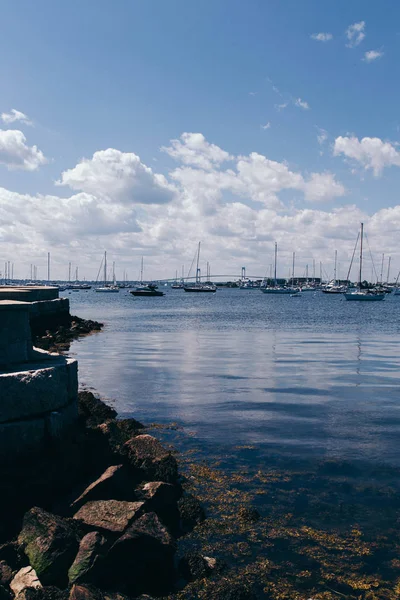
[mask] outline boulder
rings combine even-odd
[[[8,586],[11,581],[13,577],[13,571],[6,561],[2,560],[0,562],[0,585]]]
[[[132,438],[139,434],[144,428],[144,426],[133,418],[129,419],[117,420],[115,419],[106,421],[98,426],[102,433],[107,437],[109,445],[113,452],[120,453],[124,444]]]
[[[181,488],[164,482],[147,482],[139,486],[136,490],[136,494],[137,498],[145,502],[146,512],[155,512],[163,523],[174,532],[178,530],[179,522],[179,513],[177,503],[181,493]]]
[[[68,576],[70,584],[85,582],[89,583],[95,579],[95,575],[96,567],[98,564],[105,551],[106,541],[104,537],[98,532],[90,532],[81,540],[77,556],[76,557],[68,572]]]
[[[72,502],[71,508],[77,510],[82,506],[89,501],[98,500],[108,500],[112,499],[121,500],[135,500],[133,483],[128,471],[123,465],[115,465],[107,468],[105,472],[88,486],[86,488],[77,499]]]
[[[79,546],[76,530],[70,522],[66,520],[47,512],[40,508],[34,507],[25,514],[23,521],[23,528],[18,537],[18,542],[23,545],[25,553],[29,559],[30,564],[35,570],[38,576],[44,585],[56,585],[63,588],[67,581],[67,572],[75,557]]]
[[[92,586],[86,585],[82,585],[74,584],[71,589],[69,596],[69,600],[103,600],[104,596],[102,592],[98,589]]]
[[[182,532],[185,533],[192,531],[194,527],[205,520],[205,512],[199,500],[194,495],[187,493],[182,496],[178,502],[178,507],[180,518],[180,524]]]
[[[103,585],[108,588],[119,590],[130,595],[137,595],[141,593],[160,595],[166,594],[170,591],[174,577],[174,554],[176,550],[174,540],[160,521],[155,513],[147,513],[132,524],[129,528],[113,545],[107,555],[102,568],[104,577]]]
[[[87,529],[100,531],[106,534],[115,534],[120,535],[124,532],[134,519],[139,517],[143,513],[144,502],[134,502],[111,500],[99,500],[89,502],[80,508],[73,518],[81,521]]]
[[[99,399],[95,397],[93,393],[88,391],[82,391],[78,393],[79,411],[79,416],[83,418],[89,427],[95,427],[106,421],[106,420],[113,419],[117,416],[117,412],[112,408]]]
[[[31,566],[27,566],[19,570],[10,583],[10,587],[16,597],[26,588],[42,588],[42,585],[39,579],[35,570]]]
[[[141,480],[154,481],[163,481],[169,483],[175,483],[178,478],[178,469],[176,460],[171,453],[167,451],[157,439],[147,434],[139,435],[131,439],[124,444],[123,450],[127,457],[129,463],[140,476]]]

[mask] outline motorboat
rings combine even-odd
[[[153,284],[146,284],[148,285],[143,285],[136,288],[130,291],[129,293],[134,296],[149,297],[162,296],[166,295],[161,291],[157,289],[157,285]]]

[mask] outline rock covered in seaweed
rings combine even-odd
[[[106,547],[106,539],[97,531],[95,532],[91,532],[82,538],[79,547],[78,553],[68,572],[68,577],[70,584],[82,582],[90,583],[96,579],[96,569],[102,557],[104,556]]]
[[[123,464],[119,465],[113,465],[107,468],[105,472],[93,482],[87,486],[77,499],[72,502],[71,508],[77,510],[87,502],[95,500],[134,500],[134,488],[132,478]]]
[[[35,506],[25,514],[23,521],[23,527],[18,537],[18,542],[23,545],[25,553],[29,559],[29,563],[35,570],[41,582],[45,585],[56,585],[63,588],[67,581],[67,572],[75,557],[79,546],[78,537],[75,529],[70,522]]]
[[[175,457],[163,447],[161,443],[155,438],[147,434],[139,435],[131,439],[124,444],[124,452],[130,465],[135,471],[140,473],[141,479],[148,481],[163,481],[167,483],[176,483],[178,476],[178,467]]]
[[[111,500],[99,500],[90,502],[82,506],[73,518],[82,522],[85,528],[92,530],[98,530],[103,532],[107,535],[114,534],[122,534],[136,517],[137,519],[143,511],[143,502],[134,502]]]
[[[109,551],[103,563],[103,585],[107,588],[113,588],[117,587],[130,595],[144,592],[157,595],[165,594],[171,589],[174,578],[174,555],[176,550],[175,543],[168,531],[162,524],[155,513],[147,513],[131,525],[127,530],[113,545]]]

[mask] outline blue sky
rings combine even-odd
[[[83,263],[87,278],[97,271],[98,258],[105,247],[127,271],[144,253],[151,276],[160,276],[166,261],[173,272],[194,253],[196,240],[200,237],[216,270],[239,272],[235,265],[243,262],[260,272],[269,264],[274,238],[279,240],[285,273],[293,250],[298,252],[301,269],[314,258],[328,264],[336,247],[347,261],[360,218],[365,220],[377,251],[393,255],[393,265],[400,268],[395,233],[400,220],[397,192],[400,181],[397,145],[400,129],[398,64],[400,37],[400,4],[390,0],[382,6],[364,1],[230,0],[127,0],[43,1],[3,0],[0,46],[0,113],[23,112],[32,124],[17,119],[0,122],[3,131],[21,131],[26,138],[23,146],[42,152],[42,159],[30,150],[33,162],[20,164],[21,138],[16,151],[15,132],[0,138],[0,207],[6,216],[0,224],[0,262],[13,256],[24,274],[30,261],[44,265],[47,249],[52,251],[56,275],[63,276],[66,260]],[[213,160],[205,166],[192,154],[211,152],[209,143],[230,155],[226,160]],[[204,142],[187,137],[178,154],[160,149],[167,148],[185,132],[202,134]],[[251,173],[238,174],[239,157],[254,157],[254,153],[273,163],[246,159]],[[93,154],[113,148],[112,171],[106,181],[98,175],[110,166],[110,157]],[[323,191],[305,187],[315,173],[332,176],[316,183]],[[278,186],[273,183],[275,165],[286,165],[291,175],[280,173]],[[319,32],[333,36],[325,42],[311,38]],[[123,196],[115,194],[115,177],[125,190]],[[150,195],[159,184],[166,193],[164,197]],[[236,174],[221,184],[228,169]],[[132,153],[140,158],[140,163],[129,163]],[[347,32],[352,25],[356,25],[352,38]],[[9,202],[19,210],[6,210]],[[82,174],[82,158],[88,161]]]

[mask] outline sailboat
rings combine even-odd
[[[200,250],[201,242],[198,243],[197,260],[196,275],[196,279],[194,284],[184,285],[184,292],[205,293],[215,293],[217,289],[215,285],[209,282],[205,283],[201,283],[201,272],[199,266],[200,254]]]
[[[107,254],[105,250],[104,255],[104,286],[95,289],[96,292],[105,293],[117,293],[119,292],[119,288],[115,285],[108,285],[107,282]]]
[[[297,291],[293,288],[289,287],[281,286],[277,284],[277,242],[275,242],[274,268],[274,286],[268,286],[260,288],[263,293],[268,294],[291,294]]]
[[[337,250],[335,250],[334,276],[333,280],[329,282],[326,286],[322,288],[321,292],[328,294],[343,294],[346,290],[345,286],[339,285],[338,285],[336,277],[337,277],[336,272],[337,274]]]
[[[363,248],[363,223],[361,223],[360,244],[360,255],[359,278],[359,285],[357,291],[344,293],[346,300],[353,301],[377,301],[384,300],[386,294],[377,292],[373,290],[366,289],[362,289],[362,270]]]
[[[400,274],[400,270],[399,272],[396,279],[395,285],[393,291],[394,295],[400,295],[400,288],[398,286],[398,282]]]

